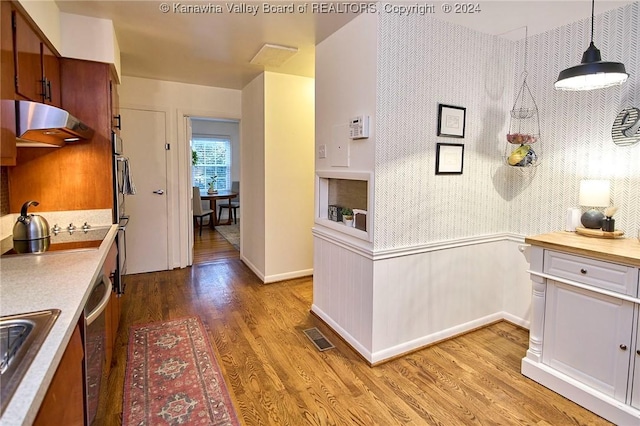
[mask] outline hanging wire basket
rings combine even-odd
[[[505,161],[509,166],[518,167],[532,167],[540,164],[542,152],[542,142],[540,136],[540,125],[538,108],[527,82],[527,72],[522,72],[522,83],[519,90],[510,113],[510,117],[509,132],[506,136],[507,142],[505,145],[504,157]]]

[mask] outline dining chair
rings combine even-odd
[[[193,187],[193,212],[194,222],[197,226],[199,217],[199,234],[201,237],[202,233],[203,221],[205,217],[209,216],[209,220],[212,221],[214,212],[213,210],[203,208],[202,202],[200,194],[200,189],[197,187]]]
[[[231,191],[238,194],[238,195],[235,199],[236,201],[231,201],[231,199],[228,200],[228,204],[220,204],[218,211],[218,223],[220,223],[220,220],[223,209],[229,209],[229,218],[233,218],[234,224],[237,224],[237,210],[240,206],[239,200],[239,181],[232,181]]]

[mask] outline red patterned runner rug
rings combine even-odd
[[[230,425],[235,426],[239,425],[225,382],[201,321],[196,316],[177,320],[132,326],[130,330],[123,410],[123,425]]]

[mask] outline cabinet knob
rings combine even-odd
[[[640,350],[638,350],[636,351],[637,355],[640,355]]]
[[[623,344],[620,344],[620,349],[626,351],[627,349],[627,345]]]
[[[587,274],[587,270],[583,268],[579,271],[583,274]]]

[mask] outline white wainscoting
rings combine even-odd
[[[377,363],[498,320],[505,319],[525,327],[529,325],[531,286],[527,272],[528,263],[519,248],[523,246],[522,237],[504,234],[451,242],[445,245],[439,243],[395,252],[393,256],[386,254],[378,259],[374,253],[364,255],[361,247],[350,247],[342,241],[333,241],[329,234],[314,231],[314,297],[312,311],[328,324],[371,363]]]

